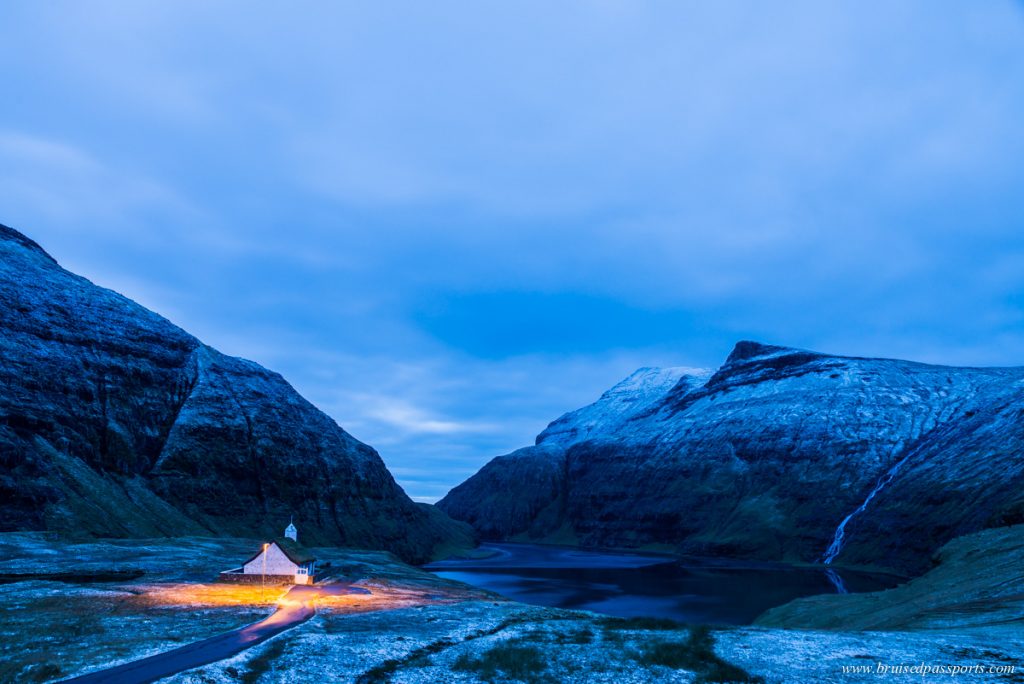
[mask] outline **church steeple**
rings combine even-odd
[[[284,535],[285,537],[297,542],[297,530],[293,522],[293,518],[290,518],[289,524],[285,530]]]

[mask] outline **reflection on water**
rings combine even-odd
[[[893,586],[897,579],[830,569],[707,565],[657,556],[580,551],[572,549],[521,544],[487,544],[481,548],[495,553],[486,559],[442,561],[426,567],[439,575],[493,591],[520,602],[553,607],[584,609],[621,617],[642,616],[666,617],[688,622],[716,624],[748,624],[763,611],[802,596],[826,593],[872,591]]]

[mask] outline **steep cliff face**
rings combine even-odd
[[[554,421],[532,447],[492,461],[438,504],[454,518],[468,521],[487,537],[573,540],[591,546],[667,545],[681,552],[755,558],[871,565],[913,572],[927,566],[932,552],[955,535],[1020,520],[1024,503],[1024,420],[1024,369],[974,369],[948,368],[894,360],[841,357],[741,341],[716,373],[643,370],[639,374],[664,380],[678,375],[676,382],[638,382],[636,376],[615,387],[594,404]],[[547,489],[530,485],[541,470],[558,483]],[[539,514],[523,520],[522,501]]]
[[[303,541],[310,544],[343,544],[392,550],[408,560],[428,559],[439,546],[469,543],[471,532],[433,508],[413,504],[394,481],[373,449],[355,439],[294,391],[282,377],[252,362],[225,356],[140,305],[64,270],[35,243],[11,228],[0,228],[0,529],[45,529],[105,536],[139,536],[196,534],[269,535],[293,514],[302,526]]]

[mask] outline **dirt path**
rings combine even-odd
[[[66,680],[63,684],[144,684],[188,670],[228,658],[306,621],[315,614],[314,600],[319,596],[370,593],[366,590],[344,582],[320,586],[293,586],[279,602],[279,607],[272,615],[257,623],[178,648],[124,664]]]

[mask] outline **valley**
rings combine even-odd
[[[65,270],[27,236],[0,225],[0,515],[0,680],[53,683],[84,675],[100,682],[149,671],[178,684],[329,680],[369,684],[384,682],[820,682],[920,680],[914,666],[971,673],[973,681],[1022,681],[1017,659],[1024,650],[1024,420],[1024,368],[947,368],[899,360],[836,356],[742,340],[718,369],[642,368],[595,402],[556,419],[528,446],[491,461],[434,506],[409,499],[377,454],[298,394],[281,376],[249,361],[223,355],[142,306]],[[280,584],[224,584],[219,574],[243,563],[292,518],[322,566],[317,584],[287,591]],[[131,664],[149,656],[162,670]]]

